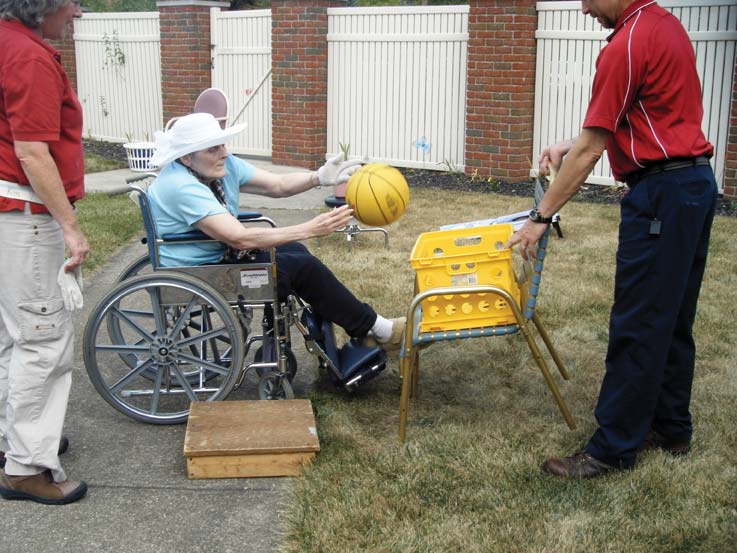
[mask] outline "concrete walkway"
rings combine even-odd
[[[0,549],[9,553],[94,552],[178,553],[199,552],[275,552],[282,539],[284,507],[290,499],[289,491],[293,480],[282,478],[210,480],[187,480],[183,448],[185,426],[157,426],[137,422],[115,411],[95,391],[86,373],[82,356],[82,336],[91,310],[112,287],[116,278],[127,264],[145,252],[145,248],[136,240],[85,281],[85,308],[74,315],[76,334],[74,377],[65,428],[71,444],[62,461],[70,479],[85,479],[89,485],[88,497],[68,506],[44,506],[25,501],[0,501]],[[305,221],[318,213],[324,198],[333,191],[317,189],[288,200],[277,200],[280,209],[274,209],[275,201],[245,194],[241,199],[243,207],[260,209],[283,225]],[[315,361],[300,345],[295,348],[299,366],[295,387],[296,396],[304,398],[315,378]],[[115,171],[87,176],[88,191],[122,193],[128,171]],[[243,387],[230,395],[228,399],[257,399],[255,379],[249,375]]]

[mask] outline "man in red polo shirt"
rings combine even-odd
[[[692,331],[718,190],[708,160],[714,150],[701,131],[703,109],[693,47],[681,23],[653,0],[583,0],[583,13],[596,18],[605,27],[613,30],[599,55],[591,100],[580,136],[546,148],[540,156],[540,171],[547,174],[550,166],[561,169],[528,222],[509,240],[509,246],[519,243],[524,257],[543,235],[552,217],[578,190],[606,148],[614,176],[631,187],[622,202],[615,279],[615,296],[611,314],[606,370],[596,410],[599,426],[584,450],[569,457],[548,459],[543,466],[545,472],[564,477],[587,478],[635,465],[638,452],[659,448],[676,455],[689,452],[692,430],[689,408],[695,353]]]
[[[0,273],[0,466],[0,495],[6,499],[26,499],[48,504],[65,504],[81,498],[86,492],[86,483],[67,480],[57,453],[67,447],[61,436],[71,382],[73,351],[73,326],[62,292],[67,276],[61,271],[67,247],[71,257],[64,270],[73,271],[82,264],[89,248],[71,204],[84,196],[84,176],[81,107],[62,68],[58,52],[43,39],[62,39],[76,17],[81,17],[79,0],[0,0],[0,257],[5,267]]]

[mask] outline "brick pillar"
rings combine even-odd
[[[68,33],[64,40],[48,41],[60,54],[62,66],[68,77],[72,87],[76,92],[77,88],[77,81],[76,58],[75,45],[73,39],[72,34]]]
[[[466,132],[466,173],[477,171],[480,175],[498,177],[512,182],[529,178],[533,139],[536,48],[535,35],[537,20],[535,0],[470,0],[468,56]]]
[[[322,164],[325,158],[327,139],[327,89],[328,71],[327,67],[328,49],[326,37],[328,24],[327,7],[344,6],[344,2],[328,0],[273,0],[272,5],[272,157],[274,163],[314,168]]]
[[[725,197],[737,198],[737,57],[733,73],[733,91],[731,108],[730,123],[727,140],[727,146],[725,154],[723,190]]]
[[[228,8],[230,3],[226,1],[200,0],[164,0],[156,2],[160,15],[160,39],[163,115],[164,123],[174,117],[181,116],[191,112],[195,100],[201,91],[211,86],[210,7]]]

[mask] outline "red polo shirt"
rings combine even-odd
[[[616,180],[625,181],[629,174],[639,171],[649,164],[675,158],[685,158],[713,154],[713,147],[706,139],[701,128],[703,113],[700,84],[696,70],[694,50],[685,29],[675,17],[651,0],[635,0],[624,11],[598,57],[591,101],[582,127],[601,127],[613,133],[606,150]]]
[[[46,142],[58,169],[68,197],[73,202],[84,196],[84,165],[82,139],[82,110],[77,98],[61,65],[58,52],[24,25],[14,20],[0,20],[0,179],[27,186],[28,180],[15,153],[14,141],[33,141]],[[23,210],[25,203],[0,196],[0,211]],[[31,204],[31,212],[36,213],[48,212],[42,204]]]

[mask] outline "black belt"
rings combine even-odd
[[[662,172],[666,172],[698,166],[704,166],[709,165],[709,159],[704,156],[697,156],[692,158],[680,158],[649,164],[643,169],[629,175],[625,180],[628,186],[632,188],[640,181],[645,178]]]

